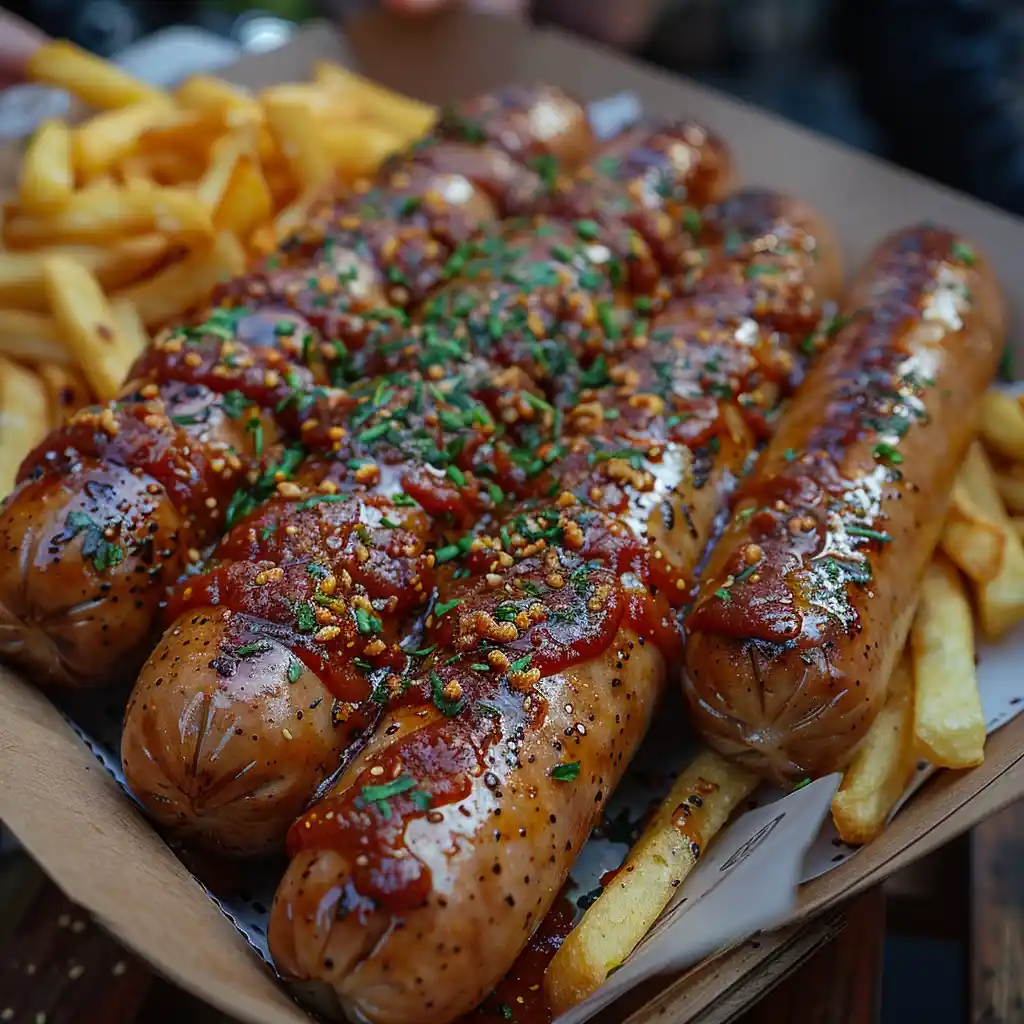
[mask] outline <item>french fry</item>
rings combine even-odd
[[[227,134],[220,137],[211,147],[206,171],[196,184],[196,194],[199,199],[212,213],[217,210],[225,196],[236,166],[247,144],[245,139],[239,134]]]
[[[909,651],[905,651],[890,679],[886,701],[844,775],[841,785],[832,802],[832,816],[840,837],[852,846],[869,842],[881,832],[891,812],[912,778],[918,758],[914,741],[914,706],[913,667]]]
[[[942,549],[966,575],[976,583],[986,583],[996,578],[1001,568],[1007,541],[1005,528],[987,517],[974,500],[964,482],[958,480],[954,487],[941,540]]]
[[[43,264],[49,255],[65,255],[83,264],[95,274],[106,289],[124,287],[150,271],[166,255],[169,246],[166,238],[158,234],[147,234],[125,239],[110,246],[90,246],[84,245],[46,248],[28,252],[0,251],[0,307],[45,313],[49,308],[45,290]]]
[[[110,303],[114,321],[126,353],[130,358],[129,368],[145,351],[150,344],[150,336],[135,305],[128,298],[114,298]]]
[[[187,78],[176,88],[175,99],[179,105],[190,110],[215,112],[224,116],[227,123],[234,125],[241,123],[257,123],[262,120],[262,111],[254,96],[245,89],[209,75],[195,74]]]
[[[278,143],[292,176],[302,192],[324,187],[334,178],[334,169],[327,153],[320,141],[321,129],[311,111],[304,105],[293,100],[269,97],[262,99],[268,125]]]
[[[268,185],[256,161],[250,155],[242,155],[235,164],[228,185],[214,214],[214,222],[217,229],[230,231],[246,243],[260,226],[269,224],[274,212],[274,201]]]
[[[5,497],[13,489],[20,464],[31,449],[43,439],[49,428],[49,410],[46,390],[41,379],[32,372],[7,359],[0,357],[0,498]]]
[[[1010,512],[1016,514],[1024,513],[1024,465],[1012,465],[1006,469],[998,472],[996,478],[997,488],[1004,503]]]
[[[67,125],[58,120],[52,119],[44,122],[34,135],[23,157],[19,177],[19,203],[24,209],[34,213],[45,212],[66,202],[72,194],[75,182],[72,155],[71,135]]]
[[[336,64],[321,61],[315,66],[314,80],[325,88],[344,96],[353,97],[361,108],[366,119],[385,125],[402,136],[405,141],[410,141],[426,133],[436,120],[437,110],[431,106],[398,94],[359,76]]]
[[[158,98],[100,114],[87,120],[75,129],[72,136],[72,150],[74,166],[79,176],[86,181],[109,172],[123,158],[131,154],[142,134],[161,118],[173,112],[168,98]]]
[[[992,387],[985,395],[982,402],[981,419],[981,433],[985,442],[994,452],[1012,459],[1024,460],[1024,411],[1016,399],[1004,391]]]
[[[990,638],[998,638],[1024,617],[1024,546],[1012,525],[1000,498],[994,472],[981,443],[977,441],[972,444],[961,469],[959,480],[987,521],[998,526],[1004,532],[1004,549],[999,571],[992,579],[974,585],[978,618],[983,632]]]
[[[136,187],[103,189],[76,193],[66,205],[51,216],[41,217],[18,213],[4,224],[4,240],[14,249],[78,242],[107,242],[128,235],[159,232],[185,244],[193,244],[213,236],[213,224],[210,212],[190,190],[140,184]]]
[[[87,104],[102,110],[119,108],[154,99],[167,98],[165,93],[137,79],[115,65],[82,49],[67,41],[57,40],[43,45],[32,54],[27,65],[27,77],[31,81],[65,89]]]
[[[279,240],[286,238],[300,229],[306,221],[309,213],[314,204],[322,196],[323,190],[317,187],[301,194],[275,217],[273,224],[276,237]]]
[[[129,287],[114,297],[129,300],[134,305],[147,329],[166,324],[204,302],[218,283],[244,272],[246,264],[245,253],[234,234],[225,231],[218,234],[212,246],[195,251],[187,257],[144,281]]]
[[[914,678],[914,730],[917,753],[938,767],[964,768],[982,763],[986,729],[979,693],[974,660],[974,627],[969,600],[958,571],[950,561],[939,554],[928,568],[921,586],[917,610],[910,633]]]
[[[84,266],[66,257],[55,256],[47,259],[45,266],[47,290],[55,319],[78,365],[82,370],[94,392],[101,401],[110,400],[117,395],[132,360],[130,345],[121,335],[110,305],[96,277]]]
[[[402,137],[390,130],[371,124],[361,124],[353,122],[335,122],[321,126],[319,142],[341,181],[350,183],[361,177],[372,175],[385,159],[404,145]]]
[[[59,327],[51,316],[22,310],[0,310],[0,355],[36,363],[52,363],[63,366],[73,366],[73,355],[64,343]]]
[[[49,362],[41,364],[35,368],[47,391],[49,407],[49,429],[57,428],[74,412],[90,403],[91,397],[87,383],[78,371]]]
[[[201,111],[173,108],[157,118],[140,133],[136,141],[136,148],[141,153],[164,152],[180,152],[198,154],[206,157],[213,142],[228,130],[223,111]]]
[[[563,943],[546,971],[545,986],[555,1017],[588,996],[602,984],[610,971],[626,959],[667,905],[679,885],[696,864],[698,858],[738,806],[755,788],[759,780],[744,769],[712,752],[704,752],[683,772],[615,876]]]

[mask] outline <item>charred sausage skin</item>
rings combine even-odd
[[[742,483],[729,527],[712,554],[694,607],[687,620],[685,689],[696,722],[712,746],[775,779],[790,780],[841,769],[879,711],[891,670],[905,642],[918,584],[936,544],[953,478],[971,434],[978,402],[995,369],[1005,330],[1003,305],[993,273],[984,258],[952,231],[926,226],[906,229],[885,241],[866,265],[845,305],[838,335],[795,399],[753,473]]]

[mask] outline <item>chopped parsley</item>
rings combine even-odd
[[[388,802],[390,798],[412,789],[416,786],[416,781],[408,775],[401,775],[390,782],[378,785],[369,785],[363,786],[360,792],[360,799],[364,805],[373,805],[385,820],[390,820],[391,812]]]
[[[551,778],[557,781],[564,782],[571,782],[577,779],[580,774],[580,764],[577,760],[576,762],[561,763],[552,768],[550,774]]]
[[[82,544],[81,551],[83,558],[91,560],[95,570],[101,573],[122,563],[126,556],[124,547],[107,539],[103,528],[84,512],[74,510],[69,512],[65,522],[65,529],[58,539],[66,542],[82,534]]]
[[[436,672],[430,672],[432,698],[435,705],[441,713],[447,717],[451,717],[457,714],[463,708],[465,701],[461,696],[454,701],[445,695],[446,684]]]
[[[312,604],[307,601],[299,601],[295,608],[295,628],[302,633],[311,633],[317,630],[317,622],[315,610]]]

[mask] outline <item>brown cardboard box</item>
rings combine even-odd
[[[568,87],[589,101],[622,90],[635,91],[649,111],[696,117],[720,132],[734,146],[745,183],[776,187],[811,200],[834,222],[852,267],[882,235],[897,226],[923,217],[943,221],[973,236],[999,269],[1012,306],[1012,329],[1024,323],[1024,222],[819,138],[667,74],[653,71],[554,33],[462,15],[409,26],[375,14],[353,25],[346,45],[325,25],[308,29],[282,50],[241,62],[229,76],[249,85],[305,78],[316,58],[336,58],[389,85],[426,100],[441,101],[516,80],[543,79]],[[7,671],[0,670],[0,816],[67,893],[170,979],[242,1020],[263,1024],[306,1020],[198,883],[156,835],[47,698]],[[879,881],[1024,794],[1024,716],[991,737],[984,766],[965,773],[942,772],[921,791],[880,838],[836,870],[805,886],[795,920],[756,944],[745,943],[679,976],[650,981],[601,1014],[600,1019],[727,1021],[807,956],[839,926],[836,908],[847,896]],[[17,154],[0,155],[0,180],[9,180]]]

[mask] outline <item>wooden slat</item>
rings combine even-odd
[[[14,854],[0,862],[0,873],[5,881],[0,917],[4,922],[4,937],[0,952],[0,1023],[5,1024],[133,1024],[153,980],[147,966],[126,952],[61,893],[24,855]],[[18,899],[18,892],[34,893],[32,900]]]
[[[1018,802],[977,826],[971,837],[971,995],[971,1021],[977,1024],[1017,1024],[1024,1019],[1024,802]]]
[[[738,1019],[737,1024],[876,1024],[881,1004],[883,953],[885,930],[885,898],[879,886],[858,897],[846,910],[844,928],[832,941],[818,951],[800,968],[767,994],[763,1000]]]

